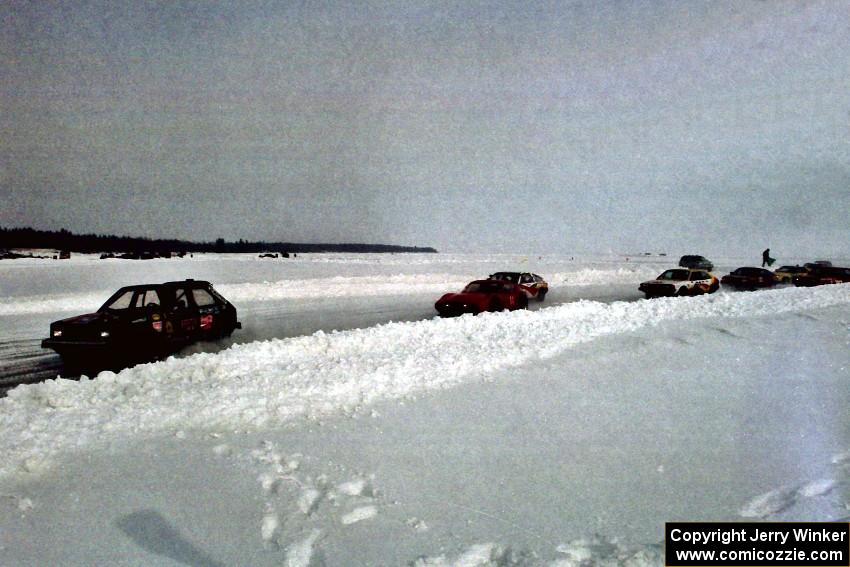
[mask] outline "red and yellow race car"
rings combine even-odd
[[[549,287],[547,282],[540,276],[536,274],[527,272],[497,272],[490,275],[488,279],[508,281],[518,285],[523,291],[529,299],[534,298],[542,302],[548,292]]]
[[[720,287],[720,282],[715,276],[704,270],[680,268],[666,270],[654,280],[647,281],[640,284],[639,290],[645,293],[647,299],[668,296],[689,296],[713,293]]]
[[[467,313],[477,314],[485,311],[496,312],[506,309],[511,310],[528,308],[528,298],[524,290],[517,284],[503,280],[489,279],[487,280],[477,280],[470,283],[460,293],[448,293],[444,295],[435,303],[435,307],[441,317],[448,317],[461,315]]]

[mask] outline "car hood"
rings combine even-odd
[[[460,293],[452,293],[446,294],[439,300],[442,302],[455,302],[478,303],[487,298],[489,294],[475,293],[466,293],[462,292]]]
[[[649,280],[644,282],[640,285],[672,285],[674,286],[683,283],[687,283],[688,280],[662,280],[657,279],[653,280]]]
[[[85,326],[95,324],[106,320],[107,316],[102,313],[90,313],[60,320],[53,323],[65,326]]]

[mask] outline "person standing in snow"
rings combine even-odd
[[[770,249],[768,248],[763,251],[762,256],[762,267],[766,267],[764,265],[771,266],[774,261],[774,259],[770,258]]]

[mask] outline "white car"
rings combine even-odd
[[[718,278],[704,270],[695,270],[683,268],[668,269],[653,280],[640,283],[639,290],[645,293],[647,299],[655,297],[668,296],[688,296],[714,293],[721,286]]]

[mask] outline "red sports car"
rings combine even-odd
[[[487,311],[495,312],[506,309],[511,310],[528,308],[528,298],[520,286],[512,282],[497,280],[477,280],[470,283],[459,293],[449,293],[442,296],[435,304],[436,309],[442,317],[457,316],[466,313],[476,314]]]

